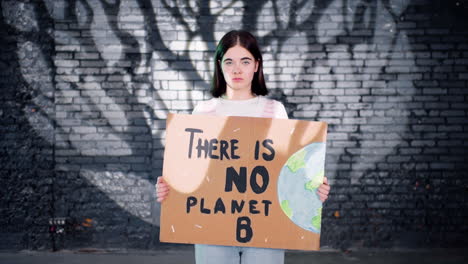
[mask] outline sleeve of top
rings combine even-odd
[[[288,119],[288,115],[284,106],[281,102],[277,101],[275,101],[276,106],[275,107],[275,118],[279,118]]]
[[[202,106],[203,102],[198,102],[194,108],[192,112],[192,116],[193,115],[199,114],[202,108]]]

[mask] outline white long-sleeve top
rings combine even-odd
[[[253,98],[245,100],[230,100],[219,98],[213,98],[209,100],[198,103],[194,109],[192,114],[200,114],[222,116],[237,116],[254,117],[277,118],[282,118],[287,119],[288,117],[284,106],[281,102],[267,98],[263,96],[258,96]]]

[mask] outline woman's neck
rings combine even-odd
[[[250,91],[237,91],[229,89],[227,89],[225,95],[223,95],[222,99],[233,100],[247,100],[255,97],[257,96]]]

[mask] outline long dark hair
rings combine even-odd
[[[217,45],[214,61],[214,73],[211,93],[213,97],[220,97],[226,93],[226,82],[222,71],[220,61],[221,63],[223,57],[229,48],[233,47],[239,44],[242,47],[246,49],[251,53],[258,64],[258,68],[253,77],[251,90],[254,95],[266,95],[268,94],[263,73],[263,60],[256,38],[249,32],[241,30],[234,30],[225,34]]]

